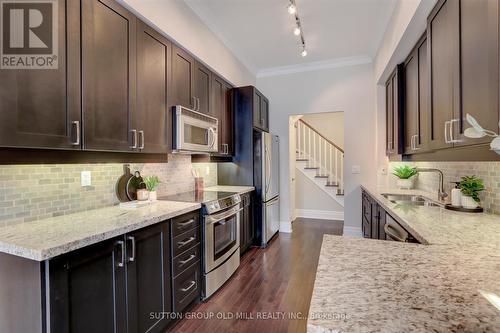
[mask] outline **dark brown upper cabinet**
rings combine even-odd
[[[234,151],[233,136],[234,121],[233,114],[233,109],[231,93],[232,86],[220,77],[214,74],[213,77],[211,87],[211,98],[212,104],[211,111],[211,115],[215,117],[219,120],[219,154],[232,156]]]
[[[428,19],[428,42],[430,58],[430,94],[431,98],[429,126],[430,132],[429,144],[432,149],[451,147],[457,133],[452,130],[460,125],[460,110],[461,106],[460,91],[459,25],[460,9],[460,2],[453,0],[444,0],[438,2]]]
[[[172,105],[181,105],[194,110],[197,104],[194,94],[195,63],[195,59],[185,51],[173,44],[172,49]]]
[[[427,47],[426,34],[417,44],[412,52],[405,62],[404,71],[405,84],[404,85],[405,92],[404,93],[404,154],[412,154],[426,151],[427,144],[428,122],[428,91],[429,89],[428,78]]]
[[[80,0],[59,0],[57,16],[58,22],[57,36],[53,36],[58,42],[57,68],[51,69],[0,69],[0,146],[5,147],[49,148],[64,149],[81,149],[80,72]]]
[[[88,150],[130,151],[139,148],[139,133],[130,126],[135,112],[136,92],[136,17],[113,0],[89,0],[82,2],[82,72],[83,92],[82,105],[84,124],[84,148]]]
[[[141,152],[150,153],[166,153],[171,151],[171,144],[172,122],[171,109],[169,103],[169,97],[171,65],[171,43],[164,37],[153,29],[142,22],[138,21],[137,32],[137,108],[132,123],[132,127],[137,133],[138,141],[137,145]]]
[[[269,102],[267,98],[259,91],[256,89],[254,90],[253,113],[253,117],[254,127],[263,131],[269,132]]]
[[[195,62],[194,81],[194,86],[195,110],[206,114],[210,113],[211,83],[212,77],[212,72],[202,64],[198,61]]]
[[[461,93],[461,107],[460,112],[456,117],[461,121],[452,125],[455,135],[462,141],[455,143],[456,146],[471,145],[490,142],[492,138],[472,139],[462,136],[464,130],[470,126],[465,119],[467,114],[472,115],[482,127],[495,132],[499,133],[499,52],[499,16],[498,0],[460,0],[460,71]]]
[[[391,157],[403,153],[404,144],[403,133],[404,132],[402,123],[404,104],[403,92],[404,80],[404,64],[399,64],[391,75],[386,83],[386,154]]]

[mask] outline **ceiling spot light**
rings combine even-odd
[[[301,32],[301,31],[300,27],[295,27],[293,31],[294,35],[299,36]]]
[[[306,49],[303,49],[302,53],[301,51],[301,56],[304,57],[308,56],[306,55],[308,54]]]
[[[289,14],[291,15],[295,14],[297,10],[295,5],[293,4],[289,4],[287,8]]]

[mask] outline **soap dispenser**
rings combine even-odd
[[[453,182],[451,183],[455,183],[455,188],[452,189],[451,194],[451,205],[456,207],[460,207],[461,205],[461,196],[462,196],[460,188],[460,182]]]

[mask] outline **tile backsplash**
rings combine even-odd
[[[483,179],[486,189],[480,194],[481,204],[488,212],[500,214],[500,162],[415,162],[411,163],[395,162],[389,163],[389,173],[396,165],[407,164],[423,168],[433,168],[440,169],[444,174],[444,185],[446,193],[451,193],[451,190],[454,186],[453,182],[459,181],[462,176],[473,175]],[[438,187],[438,175],[434,173],[420,173],[417,178],[416,184],[416,188],[430,192],[436,192]],[[395,186],[396,176],[390,176],[391,181],[390,186]]]
[[[118,203],[115,191],[116,182],[123,173],[123,163],[102,163],[98,164],[64,164],[30,165],[8,165],[0,166],[0,225],[12,224],[25,222],[113,205]],[[169,155],[169,163],[130,163],[131,172],[138,170],[143,176],[154,175],[160,176],[161,183],[158,189],[159,196],[194,190],[194,182],[191,170],[192,166],[201,170],[199,174],[205,178],[205,186],[217,185],[216,163],[203,163],[204,165],[191,164],[191,157],[186,155]],[[91,186],[81,187],[81,171],[91,171]]]

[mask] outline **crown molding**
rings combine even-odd
[[[372,58],[368,56],[364,55],[359,55],[361,56],[356,56],[339,58],[335,58],[324,61],[320,61],[304,63],[294,65],[275,67],[262,69],[257,72],[257,78],[284,75],[303,72],[315,71],[325,69],[338,68],[358,65],[372,63]]]

